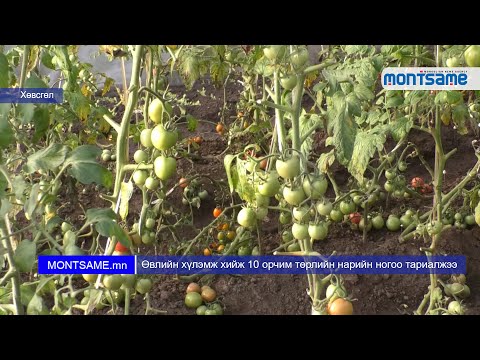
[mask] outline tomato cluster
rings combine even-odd
[[[189,308],[196,309],[196,315],[223,315],[223,308],[219,302],[214,300],[218,299],[216,291],[209,286],[205,285],[201,287],[196,283],[191,283],[187,286],[185,300],[185,305]]]

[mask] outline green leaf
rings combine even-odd
[[[197,129],[198,124],[198,120],[193,116],[189,114],[187,114],[186,117],[187,123],[187,127],[188,131],[193,132]]]
[[[13,178],[12,182],[13,190],[14,190],[16,199],[23,201],[25,200],[25,191],[27,188],[27,184],[22,175],[18,175]]]
[[[354,92],[350,93],[346,96],[347,108],[347,113],[351,116],[360,116],[361,114],[361,105],[359,100],[356,96]]]
[[[32,103],[21,103],[23,104],[18,104],[18,107],[19,117],[23,125],[28,124],[32,121],[34,113],[35,107],[36,106]]]
[[[359,131],[356,135],[352,157],[348,165],[348,169],[350,173],[358,182],[362,183],[364,179],[363,176],[371,159],[375,154],[377,150],[381,151],[386,140],[385,134],[381,133],[373,133],[369,131]]]
[[[353,121],[352,117],[346,114],[346,102],[343,93],[339,92],[334,94],[332,99],[335,110],[336,116],[333,117],[331,125],[333,129],[333,144],[335,147],[337,160],[343,165],[346,166],[350,160],[352,156],[356,133],[357,131],[357,124]]]
[[[45,170],[43,171],[53,170],[63,164],[69,149],[68,147],[61,144],[54,143],[48,147],[42,150],[38,151],[32,155],[28,157],[27,163],[25,166],[25,171],[28,173],[32,173],[39,170]]]
[[[415,91],[411,91],[407,97],[405,99],[405,104],[416,105],[427,97],[428,91],[413,90]]]
[[[20,285],[20,297],[22,305],[27,306],[35,294],[36,293],[35,284],[24,283]]]
[[[65,101],[69,103],[73,111],[81,120],[86,121],[91,111],[89,100],[80,92],[75,92],[65,91],[64,94]]]
[[[403,104],[404,100],[402,96],[398,95],[397,96],[389,97],[387,99],[386,104],[386,108],[398,107],[399,106]]]
[[[22,272],[30,272],[32,269],[35,262],[36,254],[36,247],[35,243],[29,240],[22,240],[15,250],[14,259],[15,264],[18,270]]]
[[[114,83],[114,79],[110,78],[111,77],[106,77],[103,88],[102,92],[102,96],[105,96],[103,95],[107,94],[111,87]]]
[[[468,133],[468,129],[465,124],[468,114],[468,109],[466,105],[462,103],[462,104],[455,106],[452,111],[452,119],[457,129],[457,132],[461,135],[465,135]]]
[[[47,315],[49,312],[47,307],[46,306],[42,297],[36,294],[34,294],[34,295],[29,303],[27,307],[27,315]]]
[[[25,88],[46,88],[48,87],[43,80],[38,77],[35,73],[31,73],[29,78],[25,80]]]
[[[7,120],[7,115],[10,108],[10,104],[0,104],[0,148],[7,148],[15,139],[14,133],[9,122]]]
[[[33,185],[28,199],[25,203],[24,206],[24,211],[26,215],[27,219],[31,219],[33,214],[33,212],[36,206],[38,201],[37,200],[39,192],[39,188],[40,186],[38,183]]]
[[[250,176],[247,174],[246,165],[248,161],[237,158],[237,167],[236,167],[239,181],[237,185],[236,190],[239,195],[241,199],[249,203],[254,203],[255,200],[256,202],[255,189],[250,179]]]
[[[344,51],[349,55],[354,54],[363,55],[361,54],[366,54],[370,50],[368,45],[346,45],[344,49]]]
[[[48,69],[55,70],[55,67],[52,63],[52,59],[53,57],[49,51],[45,50],[42,53],[41,59],[41,63],[46,67],[47,67]]]
[[[98,233],[103,236],[109,237],[116,236],[122,245],[129,247],[131,246],[130,239],[121,227],[115,221],[117,216],[113,210],[109,208],[101,209],[103,208],[88,209],[86,213],[87,220],[86,218],[87,223],[95,224],[95,228]]]
[[[6,178],[5,177],[1,171],[0,173],[0,199],[1,199],[5,196],[7,187],[8,187],[8,182]]]
[[[229,72],[229,64],[226,62],[216,61],[211,64],[211,66],[210,71],[213,82],[218,86],[222,84],[225,80]]]
[[[407,135],[410,131],[413,125],[413,124],[412,120],[406,117],[401,117],[390,123],[390,131],[392,136],[394,140],[398,142],[399,141]]]
[[[9,72],[10,70],[7,57],[2,53],[0,53],[0,88],[5,88],[9,87]]]
[[[446,95],[447,101],[450,105],[458,103],[463,100],[463,96],[461,92],[459,91],[447,91],[447,97]]]
[[[232,163],[236,156],[230,154],[226,154],[224,158],[224,166],[226,171],[230,192],[233,193],[237,185],[234,181],[234,179],[232,176]]]
[[[91,145],[82,145],[73,150],[67,158],[64,166],[71,166],[69,173],[80,182],[83,184],[89,184],[93,183],[100,184],[109,189],[113,183],[113,177],[112,173],[98,163],[96,159],[101,153],[101,151],[98,147]]]
[[[46,133],[49,127],[50,123],[50,114],[47,108],[36,108],[33,116],[33,120],[35,129],[35,132],[32,138],[32,143],[37,143]]]
[[[124,246],[129,247],[132,245],[129,238],[122,228],[115,222],[111,221],[101,221],[96,223],[95,228],[98,233],[103,236],[110,237],[116,236],[119,242]]]
[[[0,217],[2,218],[10,211],[11,207],[11,206],[10,202],[6,199],[0,199]]]
[[[317,161],[317,166],[320,172],[324,173],[328,173],[327,172],[330,167],[334,163],[335,159],[334,149],[333,148],[330,152],[326,153],[322,153]]]
[[[265,77],[269,77],[273,74],[274,70],[274,68],[271,64],[270,60],[269,60],[265,57],[263,57],[256,61],[254,68],[254,72]]]
[[[124,220],[125,220],[128,215],[129,203],[134,191],[134,187],[133,183],[131,181],[127,182],[121,182],[120,199],[119,214],[123,221]]]
[[[369,88],[362,84],[355,84],[354,88],[354,92],[358,99],[364,101],[374,100],[374,95],[373,91],[369,89]]]

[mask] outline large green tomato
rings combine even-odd
[[[299,175],[300,173],[300,161],[298,156],[294,155],[289,159],[285,161],[283,161],[279,159],[276,161],[276,169],[279,175],[280,176],[285,179],[291,179]]]
[[[176,162],[175,158],[171,157],[159,156],[155,159],[154,164],[154,170],[157,177],[161,180],[167,180],[173,176],[176,172]]]
[[[238,214],[237,217],[237,221],[241,226],[246,227],[251,227],[255,225],[257,219],[257,215],[255,211],[253,209],[249,208],[242,208]]]
[[[309,180],[309,176],[304,178],[302,185],[304,191],[307,196],[313,199],[320,199],[325,193],[327,189],[328,183],[324,176],[318,177],[311,175]]]
[[[162,102],[160,99],[156,98],[150,104],[148,108],[148,112],[151,119],[154,123],[158,124],[162,122],[163,114],[164,107]]]
[[[304,192],[302,188],[297,188],[292,190],[290,187],[285,186],[283,190],[283,196],[286,202],[291,205],[297,206],[302,202],[304,201],[306,197]]]
[[[144,185],[148,175],[147,171],[143,170],[136,170],[133,174],[133,179],[134,183],[138,186],[140,186]]]
[[[145,162],[148,160],[148,156],[146,152],[140,149],[134,153],[134,161],[138,164]]]
[[[311,239],[316,240],[323,240],[327,237],[328,233],[328,229],[326,223],[321,222],[323,223],[315,224],[310,224],[308,227],[308,233]]]
[[[159,150],[167,150],[174,146],[178,139],[178,133],[174,131],[168,131],[164,129],[163,125],[158,125],[152,130],[151,137],[151,141],[154,147]]]
[[[465,52],[464,54],[465,60],[468,66],[473,67],[480,67],[480,45],[471,45]]]
[[[295,74],[291,74],[293,75],[290,75],[280,79],[281,86],[285,89],[288,90],[293,90],[295,87],[297,83],[297,78]]]
[[[278,192],[280,188],[280,184],[277,177],[275,176],[269,176],[266,182],[262,183],[258,185],[258,191],[261,195],[270,197],[273,196],[278,193]]]
[[[309,225],[303,224],[294,223],[292,227],[292,233],[294,238],[298,240],[301,240],[306,239],[309,237],[308,226]]]
[[[332,204],[331,202],[327,200],[326,202],[325,200],[317,203],[316,208],[316,209],[320,215],[327,216],[329,215],[333,208]]]
[[[296,51],[297,52],[292,53],[290,58],[292,63],[295,68],[299,68],[301,67],[308,61],[309,57],[308,50],[305,48],[301,48]]]
[[[284,45],[271,45],[271,46],[264,48],[263,51],[266,58],[272,61],[277,60],[275,59],[280,59],[284,56],[286,48],[286,46]]]

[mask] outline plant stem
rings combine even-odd
[[[13,238],[10,233],[10,228],[9,223],[8,214],[6,214],[4,219],[0,221],[0,235],[3,237],[7,237],[4,241],[5,247],[7,251],[7,258],[9,265],[9,271],[14,272],[11,278],[12,284],[12,288],[13,304],[15,308],[15,315],[24,315],[24,309],[21,303],[20,286],[20,274],[15,264],[14,259],[13,242]]]
[[[282,153],[284,149],[288,148],[287,144],[287,140],[286,131],[283,118],[284,116],[284,112],[277,108],[275,108],[275,125],[277,130],[278,140],[277,142],[280,153]],[[279,77],[279,71],[277,67],[274,72],[274,79],[275,105],[281,105],[281,93]]]

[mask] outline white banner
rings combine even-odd
[[[383,70],[381,76],[382,87],[389,90],[480,90],[480,67],[457,67],[453,68],[447,67],[390,67]]]

